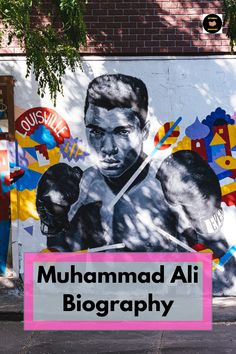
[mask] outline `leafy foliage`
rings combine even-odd
[[[224,20],[224,22],[228,24],[227,36],[230,38],[230,42],[232,54],[234,51],[234,47],[236,44],[236,0],[224,0],[225,22]]]
[[[16,38],[22,49],[26,52],[27,70],[26,76],[29,76],[32,69],[38,84],[38,93],[43,97],[48,86],[50,95],[55,105],[58,91],[63,93],[63,85],[62,80],[67,68],[70,68],[73,72],[78,65],[82,70],[79,51],[81,45],[86,46],[86,29],[83,17],[85,10],[85,0],[55,0],[51,1],[51,9],[45,15],[45,1],[41,0],[0,0],[0,16],[5,27],[4,31],[8,37],[8,45]]]

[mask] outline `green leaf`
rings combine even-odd
[[[42,98],[48,89],[55,106],[58,92],[63,93],[63,78],[67,68],[73,71],[78,67],[82,69],[79,50],[81,45],[86,46],[86,29],[83,17],[85,10],[85,0],[56,0],[52,1],[52,8],[45,14],[44,1],[36,0],[0,0],[0,15],[5,28],[1,31],[8,36],[9,45],[15,37],[21,46],[25,51],[27,68],[26,73],[26,77],[30,75],[32,70],[38,83],[38,93]],[[55,19],[61,21],[62,26],[59,31],[54,28],[53,25]],[[46,26],[40,22],[40,16],[48,18],[49,24]],[[36,13],[39,16],[37,26],[32,22]]]

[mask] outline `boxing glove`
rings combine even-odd
[[[65,250],[72,251],[85,250],[89,248],[94,248],[106,245],[107,244],[106,235],[104,232],[104,229],[102,225],[101,211],[102,203],[100,200],[95,202],[91,202],[85,205],[81,205],[74,217],[71,221],[69,230],[66,232],[63,242],[63,246]],[[48,239],[50,246],[55,246],[54,238]]]
[[[78,199],[80,191],[80,183],[82,175],[82,170],[78,167],[71,167],[64,163],[59,163],[53,166],[52,166],[43,174],[38,183],[36,199],[36,205],[41,223],[41,232],[48,237],[53,236],[57,236],[69,228],[68,213],[72,204]]]
[[[203,235],[215,233],[221,228],[223,221],[223,212],[221,208],[221,191],[219,182],[216,175],[207,162],[202,159],[196,152],[184,150],[182,151],[178,151],[172,154],[163,161],[158,170],[156,177],[160,180],[164,195],[168,203],[175,205],[182,205],[181,209],[185,214],[193,228],[199,233]]]

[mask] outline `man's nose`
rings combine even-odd
[[[101,151],[105,154],[109,155],[116,154],[118,152],[118,148],[117,147],[113,136],[111,135],[108,135],[104,136],[102,143]]]

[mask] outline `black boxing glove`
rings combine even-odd
[[[223,221],[223,212],[221,208],[221,191],[219,182],[216,175],[207,162],[202,159],[197,153],[189,150],[184,150],[182,151],[178,151],[172,154],[163,161],[157,173],[156,177],[160,180],[165,197],[168,202],[173,205],[181,205],[184,212],[190,222],[191,226],[199,233],[204,235],[214,233],[218,231],[222,225]]]
[[[81,206],[76,213],[70,223],[70,228],[65,236],[65,240],[66,246],[68,250],[73,251],[84,250],[90,248],[94,248],[103,246],[107,244],[106,234],[102,224],[101,209],[102,205],[102,201],[96,201],[85,205],[81,205]]]
[[[68,213],[72,204],[78,199],[80,190],[80,183],[82,175],[82,170],[78,167],[71,167],[64,163],[59,163],[53,166],[52,166],[43,174],[38,183],[36,199],[36,205],[41,223],[41,233],[47,236],[56,236],[60,233],[63,232],[69,228]]]

